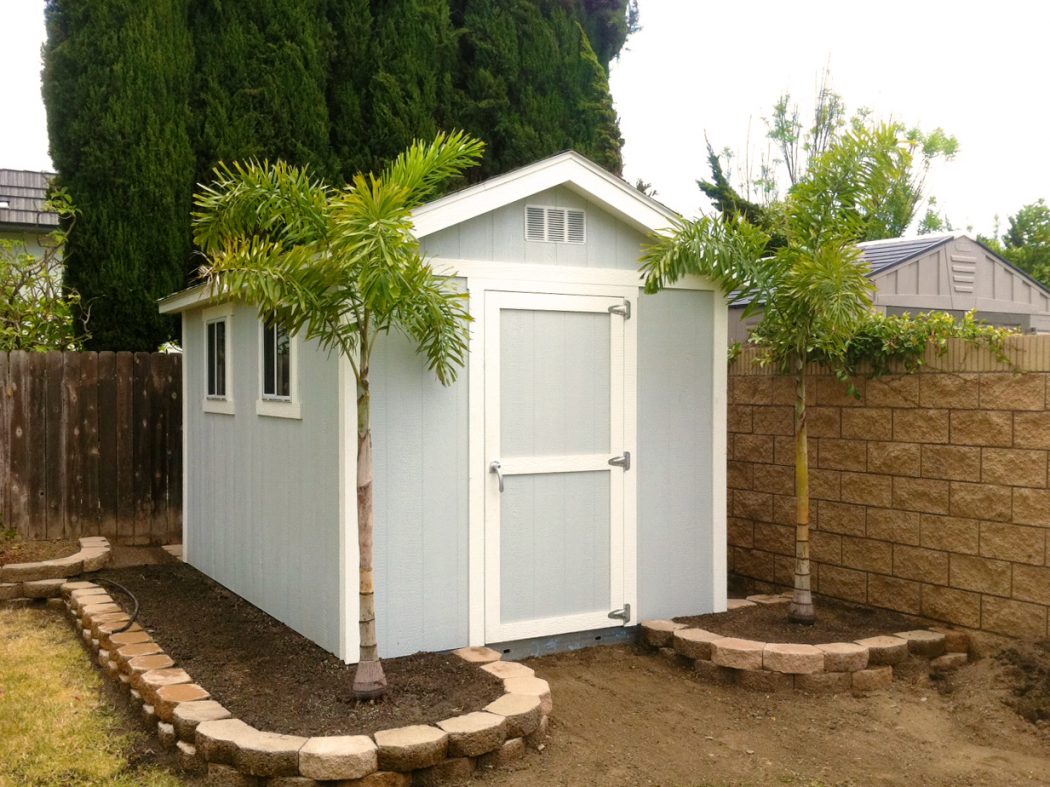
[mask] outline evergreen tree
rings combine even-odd
[[[349,181],[356,172],[375,170],[370,146],[368,89],[373,66],[372,27],[372,12],[369,0],[329,0],[327,14],[333,38],[329,57],[327,94],[330,145],[335,161],[334,179],[343,182]]]
[[[51,157],[60,179],[80,212],[65,250],[66,284],[81,295],[76,324],[89,314],[87,349],[150,351],[172,336],[173,322],[159,314],[155,300],[183,286],[190,252],[189,216],[193,190],[193,161],[187,128],[192,48],[186,25],[187,0],[95,0],[89,4],[74,0],[49,0],[46,9],[48,39],[45,50],[44,98],[47,106]]]
[[[249,159],[280,159],[327,174],[334,166],[329,140],[330,126],[326,100],[331,32],[325,13],[324,0],[254,0],[248,4],[223,0],[190,0],[190,28],[196,54],[196,76],[192,106],[192,134],[197,162],[195,174],[197,181],[208,182],[212,168],[220,162]]]

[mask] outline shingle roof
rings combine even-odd
[[[58,215],[44,210],[43,206],[49,182],[54,175],[50,173],[5,169],[0,169],[0,225],[12,225],[35,228],[40,227],[48,228],[58,226]]]
[[[941,245],[946,243],[953,239],[954,235],[935,235],[864,242],[857,244],[862,253],[863,259],[869,263],[872,276],[896,265],[922,255]]]

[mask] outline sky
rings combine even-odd
[[[624,139],[625,178],[650,182],[662,202],[690,217],[710,208],[694,183],[708,176],[704,134],[716,148],[732,147],[741,161],[750,137],[753,162],[766,147],[764,118],[780,94],[790,93],[808,115],[824,67],[830,68],[831,86],[851,109],[866,107],[882,120],[892,118],[928,131],[940,126],[957,137],[961,149],[953,161],[937,163],[926,183],[955,228],[990,234],[997,213],[1005,230],[1006,218],[1023,205],[1050,196],[1050,103],[1044,96],[1050,70],[1045,34],[1050,27],[1050,3],[1003,0],[981,6],[935,0],[881,0],[877,3],[764,0],[697,2],[690,0],[639,0],[642,30],[631,37],[611,71],[611,85]],[[41,0],[1,0],[0,5],[0,51],[5,53],[5,69],[0,84],[0,105],[8,121],[0,126],[0,168],[50,169],[45,114],[40,94],[40,48],[45,38]]]

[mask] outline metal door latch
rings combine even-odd
[[[628,602],[622,609],[612,611],[608,614],[608,618],[622,620],[625,625],[631,621],[631,606]]]
[[[493,460],[490,464],[490,472],[493,472],[497,475],[499,492],[504,492],[504,479],[501,470],[501,464],[499,460]]]
[[[608,460],[609,465],[623,468],[626,471],[630,469],[631,465],[631,455],[629,451],[625,451],[623,455],[618,457],[614,457]]]
[[[619,305],[615,305],[608,307],[608,312],[611,314],[616,314],[622,316],[626,319],[631,319],[631,305],[630,301],[624,301],[624,303]]]

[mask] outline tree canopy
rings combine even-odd
[[[996,234],[991,237],[979,237],[979,239],[1006,259],[1031,275],[1042,283],[1050,285],[1050,208],[1043,198],[1020,208],[1017,213],[1009,217],[1007,231],[999,237],[997,228]]]
[[[620,173],[622,140],[608,85],[608,66],[638,22],[635,0],[263,0],[249,4],[216,0],[99,0],[91,3],[47,0],[44,88],[52,156],[61,182],[83,212],[68,248],[70,278],[93,315],[92,349],[152,350],[173,335],[174,323],[156,313],[155,300],[183,285],[194,268],[188,216],[194,183],[204,180],[220,161],[268,159],[306,167],[332,183],[346,182],[358,171],[379,171],[415,138],[431,138],[443,129],[460,128],[488,143],[484,164],[460,177],[477,181],[572,147],[615,173]]]

